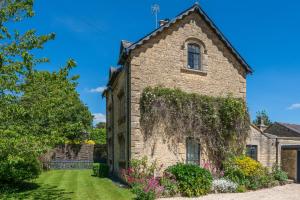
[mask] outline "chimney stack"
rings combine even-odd
[[[264,123],[264,121],[261,117],[260,121],[260,125],[258,127],[263,133],[267,128],[267,127]]]
[[[159,23],[160,27],[163,26],[169,22],[169,19],[163,19],[165,20],[160,20]]]

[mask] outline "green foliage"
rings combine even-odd
[[[247,188],[243,185],[239,185],[236,191],[236,192],[241,193],[247,192]]]
[[[31,137],[23,138],[14,138],[14,132],[5,131],[5,132],[1,134],[0,141],[0,184],[7,183],[12,183],[19,182],[23,180],[31,179],[35,178],[39,175],[41,171],[41,167],[39,162],[37,158],[37,153],[39,148],[38,144],[33,140],[36,139]],[[29,145],[28,141],[33,143],[30,144]]]
[[[143,157],[142,159],[137,159],[131,160],[129,168],[121,170],[121,174],[123,178],[132,188],[132,192],[136,195],[136,199],[154,199],[160,197],[163,192],[164,188],[160,183],[160,177],[156,177],[155,174],[159,174],[160,171],[162,166],[158,167],[156,162],[148,163],[148,161],[147,157]]]
[[[199,196],[207,194],[210,190],[212,185],[212,178],[213,180],[211,173],[207,170],[199,167],[199,166],[188,164],[178,164],[168,168],[166,171],[174,175],[175,176],[178,183],[180,192],[184,195],[190,197],[195,196]]]
[[[64,138],[71,140],[80,139],[83,135],[82,133],[86,132],[91,126],[92,120],[92,116],[87,107],[87,106],[82,103],[76,90],[77,83],[76,81],[76,77],[68,77],[71,69],[74,67],[71,63],[57,72],[34,72],[27,78],[23,87],[24,95],[21,96],[20,100],[20,104],[26,112],[26,117],[22,118],[22,122],[28,125],[27,129],[32,133],[40,135],[47,135],[63,139]]]
[[[33,71],[34,66],[39,63],[47,62],[48,60],[44,58],[34,58],[33,51],[37,49],[42,49],[44,44],[49,40],[53,40],[55,36],[53,33],[46,35],[37,36],[35,30],[28,30],[22,34],[16,30],[10,30],[9,25],[20,21],[25,18],[29,18],[34,15],[33,8],[33,0],[6,0],[4,4],[0,9],[0,75],[0,95],[2,95],[6,92],[19,92],[19,86],[22,85],[22,78]]]
[[[253,124],[255,124],[257,126],[261,125],[262,120],[263,121],[264,125],[268,126],[272,125],[272,122],[269,117],[266,111],[264,110],[260,111],[259,110],[256,114],[256,118],[257,119],[253,120]]]
[[[272,184],[273,180],[273,179],[272,175],[268,172],[267,168],[262,166],[261,163],[258,162],[248,157],[244,156],[240,156],[238,157],[234,157],[227,160],[224,164],[225,169],[224,174],[225,177],[234,182],[240,184],[238,185],[243,185],[248,189],[254,190],[266,187],[268,187]]]
[[[134,199],[137,200],[155,200],[156,196],[155,198],[155,192],[153,191],[147,191],[149,192],[144,191],[143,186],[138,184],[136,185],[134,185],[131,190],[136,196]]]
[[[69,77],[69,72],[75,64],[73,60],[69,60],[66,67],[62,68],[59,72],[38,72],[35,68],[37,64],[48,62],[47,58],[36,58],[34,54],[37,50],[42,49],[44,44],[48,41],[54,39],[55,35],[51,33],[47,35],[37,35],[36,30],[28,30],[21,33],[17,30],[10,30],[23,19],[32,17],[34,15],[33,8],[33,0],[7,0],[0,6],[0,107],[0,177],[1,181],[17,182],[31,179],[37,177],[40,172],[38,157],[49,148],[55,144],[63,141],[67,138],[72,138],[76,137],[91,126],[92,116],[80,100],[75,88],[77,84],[76,77]]]
[[[106,123],[104,122],[100,122],[96,124],[95,127],[101,129],[107,128],[106,127]]]
[[[106,128],[100,128],[94,127],[96,128],[93,128],[90,130],[89,139],[95,141],[96,144],[106,144]]]
[[[130,163],[130,169],[132,173],[131,176],[137,179],[141,179],[143,178],[150,177],[154,176],[154,174],[160,171],[160,167],[158,166],[156,161],[153,162],[149,164],[148,161],[148,159],[145,155],[143,158],[139,159],[132,159]]]
[[[93,175],[94,176],[96,176],[102,178],[108,177],[109,173],[109,166],[107,164],[99,163],[93,163],[93,169],[92,167]]]
[[[284,171],[277,165],[274,165],[272,168],[272,174],[275,180],[279,181],[280,182],[284,182],[288,180],[288,174]]]
[[[164,190],[163,192],[163,196],[167,196],[172,197],[180,193],[179,189],[178,184],[174,175],[165,172],[163,177],[161,177],[160,181],[160,185],[163,186]]]
[[[171,89],[159,87],[152,88],[148,87],[143,91],[140,102],[141,104],[141,123],[142,127],[145,132],[145,140],[147,140],[162,121],[166,128],[166,133],[170,138],[175,136],[181,139],[188,137],[200,137],[206,145],[208,149],[210,160],[214,161],[216,166],[220,167],[221,163],[229,153],[236,155],[240,155],[244,148],[245,141],[248,135],[250,126],[249,116],[247,110],[244,100],[231,97],[222,98],[206,96],[192,93],[187,93],[177,89]]]

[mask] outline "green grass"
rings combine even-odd
[[[9,192],[6,192],[0,196],[1,199],[10,199],[15,200],[19,199],[38,200],[97,200],[123,200],[132,199],[134,196],[128,189],[120,188],[113,183],[110,179],[104,179],[96,177],[91,176],[91,170],[54,170],[47,172],[43,173],[38,179],[30,183],[28,183]]]

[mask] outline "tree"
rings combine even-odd
[[[106,128],[106,123],[104,122],[100,122],[96,124],[95,127],[98,128]]]
[[[259,110],[256,114],[256,118],[257,119],[253,120],[253,124],[255,124],[257,126],[261,125],[262,121],[264,124],[264,125],[269,126],[272,124],[271,120],[270,120],[268,115],[266,111],[264,110],[260,111]]]
[[[25,18],[29,18],[34,16],[33,7],[33,0],[5,0],[0,6],[0,118],[0,183],[13,183],[31,179],[37,177],[41,171],[40,164],[38,158],[40,155],[55,144],[62,141],[66,138],[71,138],[78,137],[81,131],[84,131],[91,126],[92,117],[87,108],[80,100],[76,90],[76,77],[69,77],[69,72],[75,64],[71,59],[67,64],[68,65],[57,72],[40,72],[35,69],[35,65],[49,61],[45,58],[36,58],[33,52],[38,49],[42,49],[46,42],[55,38],[53,33],[46,35],[37,35],[35,30],[29,30],[23,33],[16,30],[9,29],[11,23],[17,24]]]
[[[104,122],[101,122],[97,123],[95,127],[92,128],[89,135],[89,139],[95,141],[97,145],[98,144],[106,144],[106,123]]]
[[[42,135],[51,136],[52,141],[58,141],[67,139],[72,140],[78,140],[82,139],[83,133],[92,127],[92,116],[86,105],[82,103],[76,90],[77,83],[76,81],[78,77],[74,76],[69,78],[69,71],[73,68],[75,64],[73,61],[69,61],[68,65],[57,72],[52,72],[44,71],[32,73],[26,80],[23,86],[24,96],[23,94],[20,100],[21,105],[25,111],[26,109],[26,115],[22,121],[29,131],[33,134],[41,136]],[[27,124],[33,124],[36,126],[29,125]],[[57,140],[53,140],[56,136]]]

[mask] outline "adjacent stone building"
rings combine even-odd
[[[121,42],[119,61],[120,67],[110,69],[109,78],[107,89],[104,93],[107,104],[107,127],[108,161],[112,172],[117,173],[120,169],[128,166],[130,159],[139,158],[146,156],[167,166],[180,162],[188,162],[189,155],[196,154],[192,156],[201,165],[205,160],[205,156],[201,149],[201,144],[192,138],[174,142],[170,146],[170,139],[166,140],[164,132],[158,128],[150,139],[144,140],[144,134],[140,122],[140,96],[146,86],[161,86],[169,88],[178,88],[184,91],[217,97],[224,97],[229,95],[246,100],[246,76],[252,73],[252,69],[234,48],[197,3],[170,21],[162,20],[159,28],[138,41],[133,43],[126,41]],[[258,128],[253,126],[251,130],[251,136],[248,140],[247,152],[267,166],[272,166],[276,160],[276,150],[274,140],[268,137]],[[176,149],[169,148],[176,145]]]

